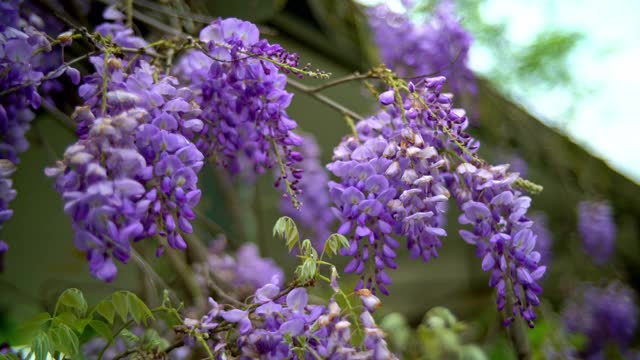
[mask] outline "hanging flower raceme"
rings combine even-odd
[[[442,155],[442,151],[449,143],[438,130],[440,123],[439,116],[447,119],[450,133],[457,134],[456,142],[467,144],[468,148],[477,149],[476,142],[461,132],[466,125],[466,118],[462,112],[451,109],[450,96],[439,93],[445,78],[428,79],[423,89],[414,89],[415,95],[427,107],[422,109],[406,99],[402,109],[393,104],[395,97],[393,89],[380,95],[380,103],[389,107],[377,115],[359,122],[355,127],[359,138],[347,137],[334,151],[334,162],[326,167],[341,179],[340,183],[330,183],[330,193],[337,210],[336,214],[342,223],[339,232],[350,237],[352,247],[343,253],[354,257],[344,271],[357,273],[362,276],[357,288],[364,286],[389,294],[386,287],[391,281],[385,269],[396,269],[395,250],[399,245],[396,236],[406,237],[408,247],[413,258],[421,257],[425,262],[437,256],[437,250],[441,245],[440,238],[446,235],[443,225],[449,194],[443,176],[448,170],[448,162]],[[370,259],[375,265],[373,272],[365,275],[366,264]]]
[[[533,223],[526,215],[531,199],[513,188],[513,184],[518,178],[518,173],[507,173],[508,166],[489,166],[475,156],[480,144],[465,131],[469,123],[463,111],[452,109],[450,96],[440,93],[442,86],[441,78],[427,79],[424,89],[418,91],[424,100],[418,102],[423,106],[424,125],[432,130],[428,131],[445,147],[447,153],[456,152],[450,160],[461,160],[455,172],[449,172],[443,176],[450,191],[463,212],[459,219],[460,224],[472,226],[472,231],[461,230],[462,239],[477,246],[477,255],[483,259],[482,264],[483,271],[491,271],[491,278],[489,284],[497,289],[497,309],[502,310],[513,291],[512,314],[507,314],[507,325],[519,314],[533,327],[536,316],[533,308],[541,303],[538,296],[542,290],[537,282],[546,271],[546,267],[540,264],[540,253],[535,251],[536,235],[529,229]]]
[[[29,147],[25,136],[35,115],[33,111],[41,105],[41,97],[37,90],[38,83],[44,74],[32,66],[33,53],[43,46],[40,41],[42,37],[35,34],[29,35],[17,28],[3,26],[0,35],[0,88],[1,95],[0,100],[0,158],[9,160],[15,164],[19,163],[19,155]]]
[[[507,166],[497,166],[485,168],[477,168],[467,162],[457,167],[457,175],[463,180],[452,186],[463,212],[459,219],[460,224],[472,226],[472,231],[461,230],[460,234],[466,242],[476,245],[476,255],[482,258],[482,270],[491,272],[490,285],[497,289],[497,304],[499,311],[504,308],[510,296],[514,296],[513,314],[508,314],[507,324],[519,313],[532,326],[536,317],[533,307],[539,305],[540,301],[538,297],[542,290],[537,282],[546,271],[546,266],[539,265],[541,254],[536,250],[536,236],[531,229],[532,221],[525,217],[531,199],[514,190],[511,186],[518,175],[506,173]]]
[[[634,338],[634,334],[638,325],[638,308],[634,300],[634,294],[632,289],[618,282],[614,282],[605,287],[599,287],[589,284],[583,284],[573,292],[574,296],[567,302],[562,317],[565,326],[570,333],[580,333],[587,337],[587,344],[580,353],[575,355],[585,359],[602,359],[607,354],[611,354],[607,350],[609,346],[614,345],[624,358],[630,344]]]
[[[343,255],[353,257],[344,272],[357,272],[362,277],[357,286],[377,289],[386,294],[390,279],[385,269],[395,268],[395,249],[400,238],[406,238],[411,257],[420,257],[426,261],[436,256],[442,237],[446,236],[444,216],[451,193],[464,212],[460,223],[473,225],[473,232],[463,231],[462,238],[478,247],[478,255],[483,258],[483,270],[492,272],[490,284],[498,289],[498,309],[505,307],[507,291],[514,292],[514,315],[520,313],[532,326],[535,318],[533,307],[539,304],[540,287],[536,282],[547,269],[539,264],[540,254],[534,250],[535,237],[529,228],[532,222],[524,216],[531,200],[511,187],[518,175],[506,173],[507,166],[492,167],[485,164],[475,156],[480,144],[466,132],[468,121],[464,110],[451,108],[452,95],[441,93],[445,78],[427,78],[417,85],[408,84],[405,96],[398,97],[396,88],[380,94],[380,102],[387,110],[356,124],[356,136],[346,137],[334,151],[334,161],[326,167],[341,180],[329,184],[336,215],[342,223],[338,232],[350,238],[351,247],[343,251]],[[450,170],[457,161],[457,172]]]
[[[8,205],[15,197],[17,192],[12,189],[11,176],[20,160],[19,156],[28,148],[29,144],[25,136],[35,115],[34,111],[40,107],[43,101],[41,93],[48,93],[57,88],[51,80],[66,72],[76,84],[78,79],[76,70],[67,66],[56,69],[60,64],[59,54],[52,51],[51,41],[39,28],[43,28],[43,20],[34,13],[29,14],[28,20],[21,17],[21,10],[27,7],[21,0],[1,2],[0,7],[3,16],[0,20],[0,163],[0,223],[0,228],[13,214]],[[0,239],[0,255],[7,251],[8,245]],[[46,79],[44,89],[39,88]]]
[[[341,183],[329,182],[331,198],[335,205],[336,215],[342,223],[338,232],[350,238],[351,246],[343,254],[354,257],[344,272],[354,272],[362,276],[357,288],[365,287],[379,289],[383,294],[388,294],[386,287],[391,281],[386,269],[396,269],[395,250],[399,245],[394,236],[406,236],[411,255],[415,258],[420,257],[425,261],[437,255],[437,248],[441,246],[439,238],[447,234],[441,227],[441,216],[446,210],[447,190],[437,179],[440,175],[438,169],[443,163],[436,149],[425,142],[421,135],[402,125],[398,118],[383,112],[358,124],[359,141],[352,137],[346,138],[334,152],[334,161],[326,167],[341,179]],[[373,272],[364,272],[369,261],[374,264]],[[398,123],[394,131],[392,122]]]
[[[291,131],[298,125],[285,113],[293,95],[285,90],[286,76],[280,70],[297,65],[297,55],[285,53],[279,45],[272,45],[259,38],[258,28],[251,23],[231,18],[216,20],[200,32],[200,41],[206,45],[207,54],[195,50],[182,57],[175,71],[181,79],[192,84],[192,88],[197,90],[196,101],[202,106],[204,127],[196,144],[205,156],[212,157],[232,174],[237,174],[247,167],[252,171],[259,174],[279,163],[280,167],[280,181],[284,181],[291,197],[297,192],[297,184],[301,174],[295,167],[303,158],[294,148],[302,144],[302,139]],[[283,66],[275,65],[272,61],[280,62]]]
[[[419,23],[409,17],[410,9],[406,9],[405,13],[396,13],[383,4],[369,9],[368,18],[381,59],[388,67],[402,76],[432,76],[436,74],[440,74],[447,77],[453,91],[475,93],[476,88],[474,75],[468,64],[470,46],[473,40],[471,34],[462,27],[459,20],[456,16],[453,2],[448,0],[440,0],[435,7],[431,16]]]
[[[615,248],[616,226],[614,221],[611,206],[605,201],[600,202],[594,201],[583,201],[578,206],[578,230],[583,242],[583,247],[592,259],[595,264],[601,265],[607,262],[613,254]]]
[[[6,159],[0,159],[0,231],[5,222],[10,219],[14,212],[9,207],[9,203],[16,197],[16,192],[12,187],[12,181],[11,177],[15,170],[15,165],[10,161]],[[0,272],[4,271],[4,254],[8,250],[8,246],[4,241],[0,240]]]
[[[73,117],[77,121],[80,140],[68,148],[63,161],[57,168],[48,169],[48,174],[57,177],[56,187],[65,200],[65,212],[72,217],[77,248],[87,252],[91,273],[102,280],[111,281],[117,272],[112,256],[125,264],[130,257],[130,242],[157,236],[165,238],[172,248],[183,249],[187,246],[181,234],[193,232],[191,222],[195,217],[193,207],[198,203],[201,193],[197,185],[197,175],[203,164],[204,157],[188,137],[202,128],[202,122],[196,118],[201,111],[191,101],[191,91],[177,87],[177,80],[163,73],[143,60],[129,60],[103,54],[90,59],[96,70],[95,74],[86,76],[79,91],[86,105],[76,109]]]

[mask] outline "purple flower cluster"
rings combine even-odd
[[[473,38],[461,25],[455,14],[455,10],[453,2],[449,0],[439,0],[432,15],[422,23],[416,23],[409,16],[409,11],[402,13],[397,13],[391,10],[385,5],[379,5],[368,10],[369,23],[374,35],[375,42],[379,50],[382,61],[391,69],[395,71],[401,76],[433,76],[437,74],[445,76],[449,79],[451,88],[456,92],[468,92],[475,93],[476,89],[474,75],[468,65],[469,51]]]
[[[28,143],[25,136],[35,115],[32,109],[36,109],[41,105],[42,99],[37,90],[38,83],[44,74],[33,66],[33,53],[42,47],[50,46],[47,38],[30,26],[24,30],[2,24],[0,28],[0,92],[9,91],[0,95],[0,158],[7,159],[15,164],[19,162],[19,155],[28,149]],[[12,21],[7,17],[7,23],[19,22],[19,18]],[[33,84],[26,86],[22,84]]]
[[[300,194],[296,197],[300,203],[300,208],[296,209],[288,198],[283,198],[280,203],[280,209],[286,215],[294,219],[296,223],[302,226],[309,234],[303,237],[310,238],[317,249],[322,249],[326,240],[331,233],[330,226],[333,222],[334,218],[328,210],[330,207],[329,195],[327,189],[327,184],[329,181],[329,177],[320,160],[320,150],[316,141],[312,135],[302,135],[304,145],[301,152],[304,159],[300,164],[300,168],[303,172],[304,176],[299,182]]]
[[[515,302],[512,316],[519,314],[533,327],[533,321],[536,317],[533,307],[540,304],[538,296],[543,290],[537,282],[545,274],[546,266],[540,265],[541,254],[536,249],[536,236],[531,229],[533,222],[525,216],[531,202],[530,198],[513,189],[511,185],[517,178],[517,174],[508,174],[506,165],[486,168],[477,168],[467,162],[457,168],[458,183],[453,187],[456,198],[461,205],[463,213],[460,217],[459,223],[472,226],[472,231],[461,230],[460,234],[465,241],[476,246],[476,255],[482,258],[482,270],[491,272],[490,285],[497,289],[497,305],[499,310],[503,310],[512,287],[515,297]],[[514,318],[506,318],[509,323]]]
[[[231,308],[226,310],[210,297],[211,310],[199,320],[186,318],[184,322],[189,333],[186,344],[193,343],[193,333],[207,333],[214,352],[220,354],[232,353],[239,354],[239,359],[267,358],[272,359],[306,359],[309,353],[315,358],[332,359],[397,359],[388,349],[383,331],[378,328],[366,306],[360,317],[364,335],[364,343],[357,347],[351,343],[352,324],[342,313],[341,309],[333,298],[327,306],[309,304],[308,294],[305,288],[299,287],[287,292],[281,292],[279,287],[273,284],[267,284],[255,292],[253,305],[244,310]],[[228,333],[220,330],[224,324],[234,324],[238,335],[234,343],[228,343]],[[374,295],[365,296],[367,302],[375,302]]]
[[[489,166],[479,161],[474,155],[480,144],[466,132],[468,120],[463,110],[451,108],[451,95],[441,93],[445,78],[426,78],[422,85],[408,84],[408,94],[402,101],[402,107],[398,106],[394,89],[380,94],[380,103],[387,108],[375,116],[361,121],[356,125],[357,137],[347,137],[335,148],[333,160],[327,167],[341,182],[330,182],[330,194],[335,207],[334,212],[342,224],[337,232],[349,237],[351,248],[343,250],[343,254],[352,257],[344,272],[357,272],[362,277],[357,286],[377,289],[386,294],[390,279],[385,269],[395,268],[395,250],[399,245],[397,238],[404,237],[411,255],[427,261],[436,256],[442,237],[446,235],[444,219],[451,193],[464,213],[459,219],[462,225],[471,225],[472,231],[462,230],[461,235],[466,242],[476,245],[483,269],[491,272],[490,285],[498,290],[498,307],[501,311],[506,304],[508,292],[513,292],[515,297],[514,315],[519,313],[532,327],[535,314],[532,308],[540,303],[538,296],[542,289],[537,283],[547,268],[540,265],[540,253],[534,250],[536,237],[530,229],[532,222],[525,216],[531,200],[511,187],[518,175],[507,173],[508,166]],[[459,163],[455,171],[450,170],[456,159]]]
[[[191,222],[195,217],[193,207],[198,203],[201,193],[197,185],[197,174],[203,165],[204,157],[191,140],[193,134],[202,129],[203,123],[198,118],[200,110],[191,100],[193,95],[189,89],[177,87],[177,79],[166,75],[142,59],[129,66],[127,59],[103,55],[89,59],[96,69],[96,73],[85,77],[79,92],[86,105],[77,108],[73,116],[78,123],[79,141],[68,148],[61,164],[47,171],[49,175],[57,177],[57,187],[65,202],[65,212],[72,218],[76,247],[87,252],[91,273],[99,279],[110,281],[116,276],[117,270],[112,257],[125,264],[129,258],[131,242],[154,236],[164,237],[172,248],[183,249],[187,246],[181,234],[193,232]],[[115,30],[123,32],[122,36],[114,34],[113,38],[126,39],[129,30]]]
[[[604,359],[606,349],[608,345],[614,345],[619,349],[621,354],[625,353],[634,338],[634,334],[638,324],[638,308],[634,301],[634,294],[632,289],[618,282],[614,282],[605,287],[597,287],[590,284],[584,284],[572,293],[577,295],[569,300],[563,313],[563,322],[568,331],[572,333],[581,333],[587,337],[587,345],[580,353],[580,358],[589,359]]]
[[[243,299],[247,296],[253,294],[255,290],[267,284],[274,284],[278,286],[282,286],[284,279],[284,272],[272,259],[261,257],[256,245],[252,243],[247,243],[242,245],[238,248],[234,257],[226,253],[226,240],[223,238],[212,241],[207,258],[207,262],[209,273],[214,275],[218,279],[233,287],[233,292],[239,299]],[[202,273],[204,270],[198,267],[194,267],[197,273]],[[206,276],[201,276],[203,282]]]
[[[578,229],[579,233],[582,238],[585,251],[589,254],[595,264],[601,265],[607,262],[613,254],[615,246],[616,230],[616,225],[614,221],[611,206],[605,201],[583,201],[578,206]]]
[[[125,15],[117,10],[116,6],[113,5],[106,8],[103,14],[104,19],[112,21],[99,24],[95,29],[96,32],[105,37],[109,37],[114,43],[120,46],[134,49],[139,48],[144,48],[148,43],[142,38],[135,35],[133,29],[129,28],[124,25]]]
[[[209,53],[193,51],[183,56],[175,72],[197,92],[196,101],[202,106],[204,127],[195,143],[206,157],[214,157],[218,163],[226,168],[234,175],[247,168],[259,174],[273,167],[281,157],[286,173],[281,172],[279,180],[287,180],[291,192],[295,192],[298,181],[301,177],[301,171],[294,166],[302,160],[302,155],[293,148],[302,144],[302,138],[292,132],[298,124],[288,116],[286,112],[293,95],[285,90],[286,78],[280,67],[265,59],[278,59],[292,66],[297,65],[297,55],[285,53],[279,45],[271,45],[259,39],[259,30],[254,24],[236,19],[231,18],[216,20],[200,32],[200,40],[206,44]]]
[[[31,14],[28,19],[22,18],[20,11],[25,5],[19,0],[3,1],[0,5],[2,16],[0,20],[0,162],[0,228],[13,215],[8,203],[16,197],[16,192],[11,188],[12,184],[10,177],[19,161],[20,154],[27,150],[29,145],[25,136],[35,115],[33,110],[39,108],[43,100],[38,88],[46,75],[52,78],[61,75],[65,68],[53,74],[47,73],[61,63],[52,50],[52,46],[46,34],[37,29],[42,26],[42,19],[35,14]],[[9,246],[0,239],[0,254],[6,252]],[[66,67],[67,73],[75,74],[77,70]],[[52,85],[51,81],[44,84]]]
[[[11,176],[15,170],[15,166],[11,161],[4,159],[0,159],[0,230],[2,229],[2,225],[13,215],[13,211],[9,207],[9,202],[15,198],[16,192],[12,187],[12,181]],[[4,254],[8,250],[8,246],[4,241],[0,240],[0,272],[4,271]]]
[[[362,277],[356,288],[364,287],[378,289],[385,294],[389,294],[385,286],[392,282],[385,269],[397,268],[395,249],[400,245],[393,235],[406,236],[412,258],[421,257],[425,262],[437,255],[437,249],[441,244],[439,238],[447,234],[441,226],[441,215],[445,212],[448,192],[439,179],[439,167],[443,165],[443,161],[437,150],[425,142],[420,134],[399,124],[394,131],[392,124],[399,120],[383,112],[358,124],[359,140],[348,136],[334,151],[334,161],[326,167],[340,179],[341,183],[329,182],[330,195],[335,206],[334,211],[341,223],[338,232],[350,238],[351,248],[343,250],[343,255],[354,257],[344,270],[348,273],[355,272]],[[366,264],[369,260],[375,264],[373,272],[365,275]]]
[[[408,247],[413,258],[421,257],[425,262],[437,256],[437,250],[441,245],[440,238],[446,235],[443,225],[449,195],[443,175],[447,172],[448,163],[441,153],[442,148],[451,144],[437,129],[444,117],[452,134],[456,134],[456,141],[477,150],[477,142],[462,132],[468,123],[463,111],[451,108],[451,96],[440,93],[445,79],[441,77],[426,80],[423,87],[417,89],[412,84],[415,100],[405,99],[402,110],[394,104],[395,93],[392,89],[381,94],[380,102],[388,108],[373,117],[363,120],[356,125],[357,137],[346,137],[334,151],[333,162],[326,167],[341,179],[341,183],[329,182],[330,194],[335,206],[334,212],[342,224],[337,232],[350,237],[351,247],[342,253],[353,257],[344,272],[355,272],[362,277],[356,288],[367,287],[388,294],[386,287],[391,281],[385,269],[396,269],[395,250],[399,245],[394,236],[406,237]],[[370,259],[375,264],[373,272],[365,275],[366,264]],[[458,148],[452,148],[463,156],[467,156]]]

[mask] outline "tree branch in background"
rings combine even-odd
[[[289,78],[287,81],[287,85],[295,89],[307,94],[312,97],[321,102],[338,111],[342,114],[350,117],[357,120],[361,120],[365,118],[350,109],[326,96],[321,94],[318,94],[314,88],[307,86],[296,80]]]

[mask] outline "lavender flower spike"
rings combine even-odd
[[[634,294],[632,289],[618,282],[614,282],[603,288],[588,284],[584,284],[572,293],[577,295],[569,300],[563,313],[563,320],[568,332],[584,334],[587,338],[587,344],[583,351],[578,354],[580,358],[591,359],[601,359],[605,357],[607,346],[613,345],[623,354],[627,351],[638,325],[638,319],[639,313]]]
[[[607,262],[613,254],[615,248],[616,226],[613,218],[612,209],[606,201],[599,202],[595,201],[583,201],[578,206],[578,229],[579,233],[582,238],[585,251],[589,254],[595,264],[601,265]]]

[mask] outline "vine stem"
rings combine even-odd
[[[203,267],[206,284],[209,289],[214,291],[221,297],[234,306],[241,307],[245,305],[232,296],[226,293],[224,289],[216,282],[220,279],[214,274],[210,274],[207,253],[208,255],[208,248],[196,237],[190,234],[187,237],[190,248],[190,254],[192,254],[197,262],[201,263]]]
[[[353,306],[349,300],[348,296],[340,287],[338,293],[342,297],[345,302],[348,309],[351,315],[354,319],[354,323],[356,327],[356,333],[364,334],[362,329],[359,323],[358,317]],[[329,284],[332,283],[330,279],[318,273],[316,276]],[[318,261],[319,264],[325,264],[332,265],[323,261]]]
[[[125,329],[129,327],[133,322],[133,320],[129,320],[120,327],[112,337],[105,345],[100,352],[98,356],[98,360],[102,360],[104,354],[109,347],[113,342],[116,337]]]
[[[177,252],[170,250],[166,252],[174,268],[180,277],[184,282],[184,284],[191,294],[195,305],[198,308],[204,308],[205,302],[201,289],[195,278],[193,273],[183,257]],[[161,241],[164,246],[168,246],[165,241]]]
[[[214,220],[209,217],[201,211],[196,208],[194,211],[195,212],[197,216],[196,220],[197,220],[203,224],[212,234],[216,234],[223,233],[225,232],[221,225],[219,224]]]
[[[134,261],[141,269],[144,272],[150,277],[155,284],[160,286],[164,289],[168,290],[170,295],[172,296],[174,301],[179,301],[173,289],[169,287],[148,262],[132,247],[130,251],[131,256]]]
[[[0,96],[3,96],[9,93],[14,92],[27,87],[34,85],[38,85],[43,82],[49,80],[56,78],[60,76],[62,71],[74,64],[87,58],[92,55],[97,53],[93,51],[78,57],[70,61],[51,71],[46,75],[38,80],[26,82],[8,89],[4,90],[0,92]]]
[[[191,255],[192,253],[196,261],[202,264],[206,286],[235,307],[240,307],[246,305],[227,293],[217,282],[218,278],[213,274],[210,273],[209,265],[207,256],[208,250],[206,246],[196,237],[190,234],[187,237]]]
[[[108,86],[109,78],[107,70],[108,65],[108,61],[111,54],[108,50],[105,50],[104,54],[103,66],[102,70],[103,72],[102,76],[101,99],[101,111],[103,116],[106,115],[107,101],[107,90]]]
[[[354,137],[358,144],[360,141],[359,136],[357,131],[356,126],[352,118],[347,115],[345,115],[344,118],[351,130]]]
[[[510,340],[513,347],[516,352],[518,359],[523,360],[530,360],[532,357],[528,336],[526,332],[522,318],[516,315],[514,320],[510,325],[507,331]],[[507,316],[513,316],[513,309],[515,302],[515,295],[513,292],[513,285],[511,280],[507,276]]]
[[[242,203],[237,198],[237,194],[231,181],[227,175],[220,171],[213,171],[213,172],[218,184],[222,189],[222,196],[229,214],[231,218],[233,241],[229,238],[227,238],[232,248],[237,248],[238,244],[247,243],[246,234],[243,225],[242,227],[244,217],[243,210],[238,204]]]
[[[166,33],[170,34],[174,36],[183,36],[183,33],[164,23],[144,13],[134,9],[131,10],[132,16],[138,20],[156,28]],[[97,0],[100,2],[110,5],[117,5],[118,3],[117,1],[105,0]]]
[[[166,354],[167,354],[172,351],[185,345],[184,340],[182,339],[180,339],[167,347],[165,350],[162,351]]]
[[[130,349],[118,355],[111,360],[118,360],[126,358],[128,356],[136,353],[140,351],[137,349]]]
[[[363,116],[356,113],[352,110],[324,95],[317,93],[318,90],[314,90],[314,88],[303,84],[295,79],[289,78],[288,79],[286,84],[295,89],[307,94],[312,97],[321,102],[338,111],[344,115],[359,121],[364,119]]]
[[[42,107],[66,130],[71,134],[75,136],[76,134],[76,125],[75,121],[71,119],[68,115],[61,111],[50,103],[46,101],[42,103]]]
[[[372,73],[368,71],[367,73],[361,74],[357,72],[349,75],[326,82],[317,86],[312,87],[308,87],[309,93],[314,93],[319,92],[326,89],[349,82],[354,81],[365,80],[363,79],[377,78]]]
[[[206,341],[204,340],[202,336],[197,336],[197,338],[203,347],[206,351],[208,355],[208,359],[214,360],[214,355]]]
[[[127,27],[131,28],[133,24],[133,0],[126,0],[126,23]]]
[[[212,279],[208,279],[207,283],[208,287],[215,291],[219,296],[227,301],[232,305],[236,307],[241,307],[245,305],[245,304],[241,302],[229,295],[218,285],[216,281]]]
[[[300,204],[296,197],[296,193],[292,186],[292,185],[288,178],[288,174],[286,170],[285,165],[278,150],[275,140],[271,137],[271,143],[272,147],[277,159],[279,166],[283,182],[285,183],[286,190],[290,197],[293,205],[297,210],[300,206]]]

